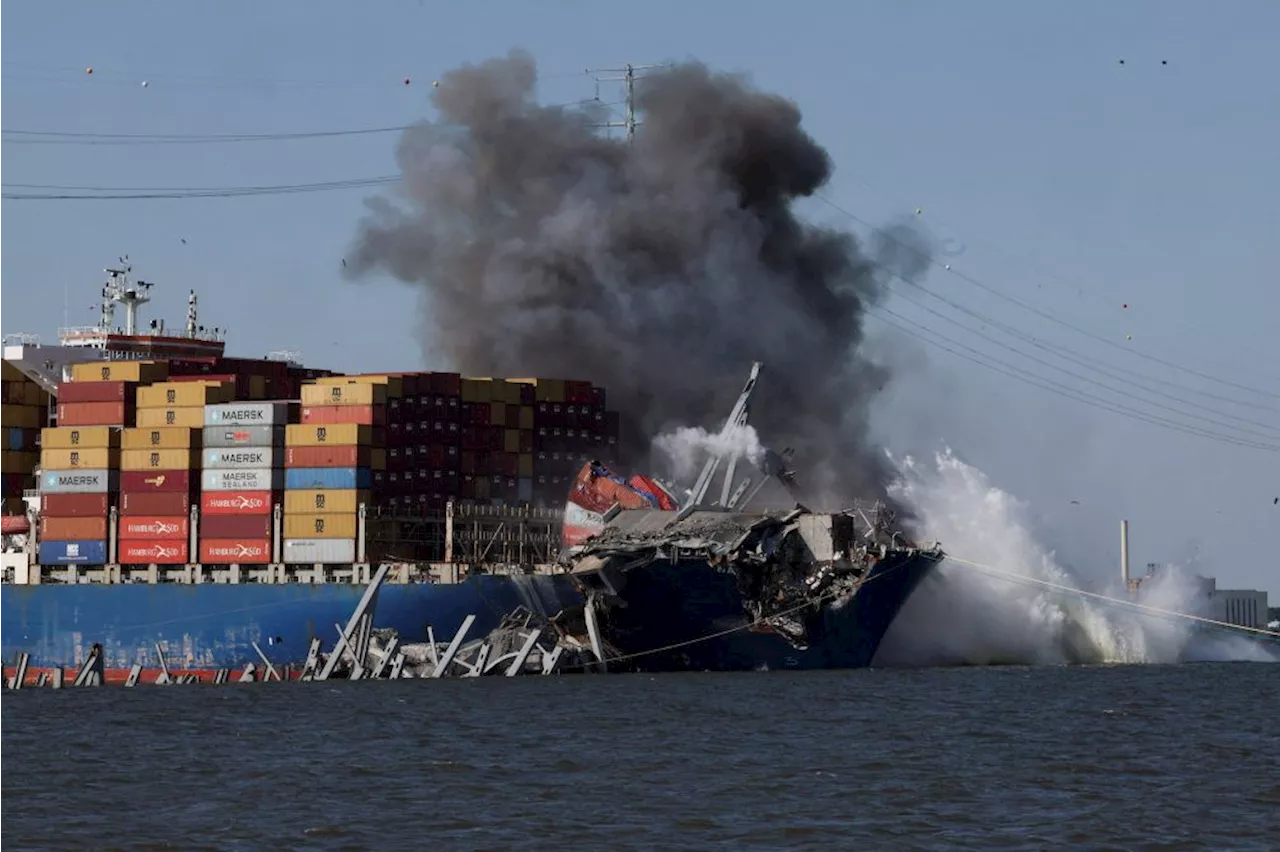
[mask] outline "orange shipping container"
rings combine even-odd
[[[272,559],[271,539],[202,539],[200,543],[201,563],[218,565],[235,564],[267,564]]]
[[[367,445],[327,445],[310,447],[304,446],[286,447],[284,467],[366,467],[376,470],[384,470],[386,466],[386,451],[381,448],[374,448]]]
[[[140,408],[182,408],[229,402],[235,399],[235,387],[233,382],[184,381],[159,383],[146,387],[140,387],[137,392],[137,403]]]
[[[136,424],[139,427],[153,428],[166,426],[173,427],[203,428],[205,410],[202,405],[188,407],[168,408],[143,408],[138,410]]]
[[[168,361],[105,361],[103,362],[89,362],[72,365],[72,381],[111,381],[150,382],[163,381],[168,375]]]
[[[121,446],[126,450],[176,449],[199,448],[201,444],[202,434],[201,430],[184,427],[172,427],[138,428],[123,428],[121,435]]]
[[[286,445],[295,447],[364,444],[380,444],[385,442],[381,438],[382,430],[370,426],[350,424],[315,425],[311,424],[294,424],[286,426]]]
[[[120,451],[113,448],[85,448],[81,449],[46,449],[41,452],[41,465],[44,470],[109,469],[115,468],[119,465]]]
[[[79,428],[69,427],[46,428],[41,431],[41,446],[43,450],[60,449],[81,449],[119,447],[121,438],[121,430],[107,426],[92,426]]]
[[[364,425],[383,425],[386,421],[386,407],[379,405],[360,406],[356,405],[319,405],[315,406],[305,406],[301,409],[300,420],[301,424],[329,425],[342,423]]]
[[[121,402],[90,402],[86,403],[60,403],[57,407],[57,417],[59,426],[89,426],[98,425],[119,426],[130,425],[133,414],[133,407]],[[38,413],[38,409],[27,409]],[[23,425],[18,422],[12,425]]]
[[[122,471],[175,470],[199,468],[200,450],[188,449],[126,450],[121,452],[119,466]]]
[[[284,514],[284,538],[354,538],[356,534],[357,516],[353,514],[326,513],[322,514],[292,515]]]
[[[305,384],[301,389],[301,402],[303,406],[320,405],[385,405],[388,397],[386,385],[352,382],[347,384],[325,385]]]
[[[107,518],[99,516],[95,517],[50,517],[46,516],[41,518],[40,534],[43,541],[77,541],[102,540],[107,538]]]

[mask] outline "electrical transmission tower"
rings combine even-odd
[[[615,73],[621,76],[603,77],[595,77],[597,84],[604,82],[621,82],[625,85],[626,105],[625,119],[621,121],[612,121],[599,125],[607,128],[620,127],[625,128],[628,144],[634,140],[635,130],[640,123],[636,118],[635,107],[635,83],[637,79],[637,72],[657,68],[665,67],[665,64],[633,65],[627,64],[620,68],[588,69],[589,73]]]

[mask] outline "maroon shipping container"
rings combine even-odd
[[[430,391],[432,395],[447,397],[460,397],[461,383],[461,376],[457,373],[431,373],[430,378]]]
[[[42,514],[53,517],[107,517],[109,513],[109,495],[105,493],[44,493],[41,497],[41,508]]]
[[[93,381],[91,382],[63,382],[58,385],[57,399],[59,403],[122,402],[131,403],[135,402],[137,384],[132,382],[118,381]]]
[[[272,517],[268,514],[246,514],[236,515],[230,514],[203,516],[200,523],[200,538],[215,539],[260,539],[270,537],[272,528]]]
[[[190,494],[186,492],[171,491],[169,492],[123,492],[120,496],[120,515],[125,516],[171,516],[186,515],[190,512],[191,500]]]
[[[145,492],[180,492],[189,493],[193,486],[190,469],[175,469],[171,470],[122,471],[120,477],[120,492],[138,493]]]

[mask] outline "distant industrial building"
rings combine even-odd
[[[1204,617],[1242,627],[1259,629],[1266,628],[1269,622],[1268,593],[1260,590],[1218,589],[1215,578],[1208,578],[1197,575],[1189,578],[1196,584],[1198,611]],[[1158,563],[1148,563],[1146,576],[1130,582],[1130,588],[1136,592],[1145,583],[1149,583],[1166,568]]]

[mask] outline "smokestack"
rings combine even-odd
[[[1121,520],[1120,526],[1121,558],[1121,573],[1126,593],[1130,586],[1129,550],[1128,535],[1128,520]]]

